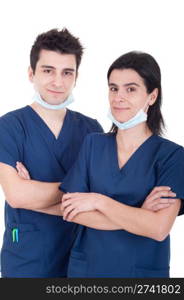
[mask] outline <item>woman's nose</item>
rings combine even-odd
[[[114,100],[118,102],[122,101],[126,101],[126,98],[125,93],[121,92],[123,91],[118,91],[115,96],[114,99]]]

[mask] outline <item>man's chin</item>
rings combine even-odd
[[[57,101],[53,99],[54,100],[49,100],[51,99],[48,100],[44,100],[47,104],[52,105],[58,105],[62,104],[65,100],[57,100]]]

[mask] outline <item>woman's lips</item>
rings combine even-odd
[[[113,107],[113,110],[118,111],[122,111],[129,110],[131,108],[118,107]]]

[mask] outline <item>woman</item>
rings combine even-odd
[[[154,58],[147,53],[131,52],[118,58],[110,67],[107,75],[108,79],[110,109],[109,116],[113,123],[112,130],[107,134],[96,133],[88,135],[81,149],[78,159],[60,187],[65,193],[62,203],[63,215],[64,220],[85,224],[76,218],[84,213],[95,210],[100,213],[116,226],[115,230],[100,230],[84,226],[80,226],[71,254],[68,270],[68,277],[169,277],[169,266],[170,248],[169,233],[177,215],[183,212],[181,208],[181,201],[184,197],[183,175],[184,171],[184,151],[183,147],[161,137],[162,130],[164,123],[160,109],[161,105],[161,78],[160,69]],[[164,209],[153,211],[147,210],[148,201],[144,201],[154,186],[168,186],[175,192],[169,195],[174,198],[170,200],[171,206],[167,202]],[[161,205],[165,203],[165,199],[161,199]],[[162,192],[162,196],[168,196]]]

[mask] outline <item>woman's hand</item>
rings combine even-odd
[[[16,165],[17,172],[20,178],[21,177],[22,179],[29,180],[31,179],[28,171],[25,167],[21,162],[17,162]]]
[[[157,211],[168,207],[174,203],[175,203],[176,199],[171,198],[174,197],[176,197],[176,194],[172,192],[170,187],[166,186],[158,186],[160,187],[155,187],[147,197],[144,202],[142,206],[142,208],[153,211]],[[165,198],[162,198],[163,197]]]
[[[105,196],[95,193],[68,193],[64,195],[62,199],[62,206],[61,204],[62,209],[64,209],[63,215],[63,219],[69,221],[71,221],[77,214],[81,212],[92,211],[97,209],[96,204],[97,200],[98,201]]]

